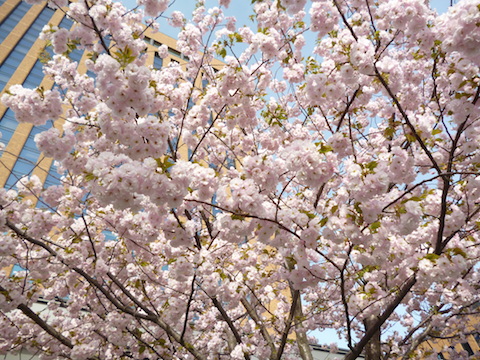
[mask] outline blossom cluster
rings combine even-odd
[[[119,359],[123,357],[185,359],[308,358],[308,331],[333,327],[350,343],[349,360],[363,352],[371,321],[381,330],[400,325],[407,333],[382,332],[381,349],[388,359],[430,356],[419,344],[433,336],[448,336],[453,325],[461,335],[468,325],[458,319],[479,304],[480,151],[479,0],[463,0],[439,16],[423,0],[331,1],[254,0],[251,14],[257,28],[239,27],[226,11],[236,3],[223,0],[210,9],[200,0],[191,17],[174,10],[167,21],[179,29],[177,48],[184,56],[157,70],[149,65],[142,18],[164,20],[170,2],[161,0],[140,0],[136,12],[108,0],[69,3],[67,14],[78,24],[69,31],[48,25],[40,36],[51,42],[54,54],[43,70],[57,85],[52,91],[11,86],[1,100],[15,112],[18,121],[50,127],[34,137],[39,150],[57,163],[59,183],[48,187],[32,173],[21,177],[14,188],[0,190],[0,269],[15,263],[22,270],[0,276],[1,352],[11,351],[19,343],[48,357]],[[87,74],[68,55],[73,47],[88,52]],[[47,310],[35,317],[27,310],[41,297],[48,301]],[[168,63],[169,47],[161,44],[157,54]]]

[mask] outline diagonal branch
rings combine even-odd
[[[393,92],[387,83],[385,79],[380,73],[374,64],[375,74],[387,92],[389,96],[392,100],[405,121],[406,125],[410,130],[422,149],[425,153],[431,162],[433,167],[434,167],[438,174],[443,174],[437,162],[434,158],[432,154],[418,133],[399,101],[397,97]]]
[[[283,333],[276,360],[280,360],[283,354],[288,337],[292,324],[295,312],[295,309],[300,298],[300,291],[298,290],[294,290],[293,293],[292,299],[292,303],[290,309],[289,316],[287,320],[285,325],[286,325]]]
[[[398,307],[402,301],[407,295],[415,284],[417,280],[415,273],[406,281],[397,294],[393,300],[386,308],[384,311],[366,332],[359,342],[355,346],[345,357],[345,360],[352,360],[357,359],[368,343],[378,331],[380,331],[381,327],[394,311]]]
[[[261,334],[268,345],[271,351],[270,359],[277,359],[277,351],[275,347],[274,343],[268,331],[268,330],[255,309],[248,301],[246,298],[241,298],[241,302],[248,314],[253,320],[257,326],[259,326]]]
[[[119,302],[98,280],[91,276],[81,269],[70,265],[49,246],[43,242],[33,238],[22,231],[8,220],[7,221],[6,225],[19,236],[25,240],[42,248],[48,252],[52,256],[59,260],[62,264],[85,279],[93,289],[96,289],[102,293],[108,300],[113,305],[119,310],[134,317],[134,318],[147,320],[157,325],[161,328],[172,338],[181,345],[197,360],[205,360],[205,357],[191,344],[181,339],[181,335],[178,333],[169,325],[144,306],[140,306],[143,312],[135,311],[132,307],[126,306]],[[137,306],[141,303],[122,286],[120,288],[124,294],[137,304]],[[120,284],[114,281],[117,286]]]
[[[216,297],[211,297],[209,296],[215,306],[220,313],[224,321],[226,322],[233,334],[238,345],[243,343],[241,337],[231,319],[222,305],[218,300]],[[250,360],[250,356],[246,353],[244,353],[244,356],[245,360]],[[209,294],[205,292],[207,295]]]
[[[61,333],[56,330],[51,326],[44,320],[34,312],[25,304],[21,303],[16,307],[21,311],[29,318],[32,320],[51,336],[55,338],[59,341],[64,345],[71,349],[74,347],[70,340],[64,337]],[[13,301],[7,290],[0,285],[0,292],[6,299],[9,302]]]

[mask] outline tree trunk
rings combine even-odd
[[[379,329],[373,336],[367,344],[364,349],[365,353],[365,360],[381,360],[381,333]],[[365,331],[367,332],[377,321],[377,317],[373,315],[372,316],[364,320]]]
[[[304,318],[301,300],[300,298],[294,312],[296,325],[295,326],[295,331],[297,340],[297,344],[299,349],[300,355],[302,360],[313,360],[313,356],[309,344],[306,332],[302,322]]]

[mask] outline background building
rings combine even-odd
[[[480,320],[480,316],[474,313],[462,316],[462,320],[467,326],[467,330],[468,334],[466,336],[454,328],[448,330],[450,331],[435,337],[435,334],[421,345],[420,344],[420,349],[427,353],[436,354],[438,360],[452,360],[458,358],[458,354],[462,354],[462,358],[468,357],[469,359],[476,360],[480,359],[480,334],[478,331]]]
[[[45,25],[50,25],[70,29],[74,24],[72,20],[68,18],[62,10],[55,10],[48,7],[46,3],[32,5],[20,0],[0,0],[0,97],[11,85],[20,84],[27,88],[41,87],[46,90],[51,89],[54,85],[53,81],[44,75],[42,69],[44,59],[52,54],[51,48],[46,47],[46,41],[39,39],[39,34]],[[43,126],[34,126],[30,124],[17,122],[13,111],[5,106],[0,101],[0,142],[6,146],[0,153],[0,187],[11,189],[20,178],[27,175],[36,175],[47,187],[59,182],[60,177],[51,158],[45,157],[37,148],[34,140],[35,135],[53,126],[60,128],[62,124],[60,119],[56,124],[48,123]],[[157,68],[168,66],[170,62],[175,62],[181,65],[188,61],[176,48],[176,40],[161,33],[154,33],[147,28],[145,39],[147,46],[147,64]],[[88,54],[78,49],[70,52],[70,58],[78,63],[78,70],[82,73],[87,71],[84,61]],[[168,45],[169,57],[163,59],[157,54],[158,47],[163,44]],[[7,275],[15,268],[13,266],[6,271]]]
[[[39,33],[45,25],[51,25],[69,29],[73,26],[73,21],[66,17],[63,11],[50,9],[46,3],[31,5],[19,0],[0,0],[0,96],[12,85],[21,83],[24,87],[33,88],[41,86],[46,90],[51,89],[54,85],[51,79],[44,77],[42,70],[42,53],[51,51],[45,48],[46,42],[38,38]],[[23,175],[37,175],[47,186],[56,182],[58,177],[51,159],[42,156],[35,146],[34,139],[35,135],[49,128],[51,124],[43,126],[33,126],[29,124],[18,124],[15,119],[13,111],[0,104],[0,131],[2,135],[1,142],[6,145],[0,156],[0,187],[11,188]],[[176,48],[176,41],[172,38],[160,33],[154,33],[147,30],[145,40],[148,46],[147,51],[148,56],[147,64],[159,68],[168,64],[173,61],[184,65],[188,60]],[[79,72],[87,72],[83,62],[86,58],[87,54],[80,50],[75,50],[69,55],[72,59],[78,62]],[[169,49],[169,57],[164,59],[160,58],[157,52],[158,47],[163,44],[167,45]]]

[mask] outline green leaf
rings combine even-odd
[[[319,153],[323,154],[333,151],[333,148],[331,146],[327,145],[326,145],[323,143],[321,143],[320,146]],[[318,144],[317,145],[318,147]]]
[[[231,217],[232,220],[238,220],[242,221],[245,220],[245,217],[241,215],[236,214],[232,214]]]
[[[369,228],[372,233],[376,233],[378,232],[378,228],[382,227],[381,226],[381,225],[380,221],[376,221],[371,224],[370,224]]]
[[[86,182],[87,181],[90,181],[98,179],[99,178],[92,173],[86,173],[84,178]]]
[[[384,136],[389,139],[391,140],[392,139],[394,134],[395,134],[395,128],[391,127],[387,127],[384,131]]]
[[[76,244],[77,243],[81,243],[82,241],[82,239],[80,237],[76,236],[72,241],[72,243]]]
[[[440,256],[436,254],[430,253],[432,254],[427,254],[424,258],[433,262],[437,262],[436,261]]]
[[[155,340],[155,344],[156,343],[161,346],[164,347],[166,343],[166,340],[161,338],[157,340]]]
[[[365,167],[369,170],[372,171],[378,166],[378,162],[376,161],[372,161],[366,164],[365,163]]]
[[[360,202],[356,202],[354,205],[354,209],[356,210],[358,214],[363,214],[363,212],[360,206]]]
[[[314,219],[316,216],[312,213],[308,211],[304,210],[298,210],[302,213],[306,215],[308,215],[306,216],[310,219]]]
[[[456,247],[452,249],[451,248],[451,252],[455,255],[459,255],[463,257],[463,258],[467,258],[467,255],[463,249]]]
[[[226,50],[227,49],[223,48],[222,49],[217,51],[217,54],[223,58],[225,58],[227,54]]]
[[[410,142],[412,142],[412,143],[416,141],[416,137],[412,134],[410,133],[406,133],[408,134],[405,134],[406,139]]]
[[[162,170],[164,173],[168,172],[168,169],[174,165],[176,164],[168,157],[167,157],[163,159],[161,158],[156,158],[155,161],[157,162],[157,166],[162,169]]]
[[[128,46],[123,49],[119,49],[112,54],[115,55],[115,59],[120,63],[122,67],[126,67],[129,64],[133,62],[136,58],[133,54],[132,50],[128,47]]]

